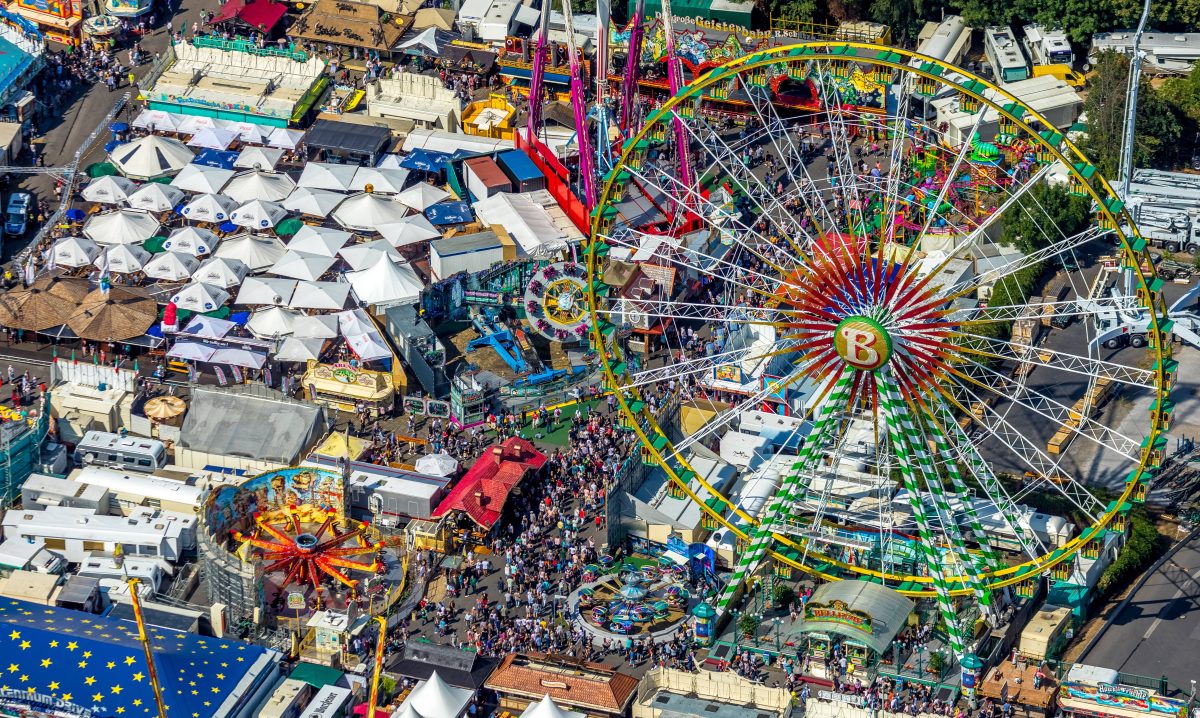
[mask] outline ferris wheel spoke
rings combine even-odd
[[[796,147],[781,118],[769,98],[764,104],[766,113],[755,100],[755,93],[752,87],[747,94],[752,105],[763,121],[764,128],[771,127],[780,127],[789,152],[784,152],[774,133],[767,132],[792,186],[798,189],[804,206],[808,209],[810,216],[815,216],[813,209],[814,204],[823,212],[830,228],[836,228],[837,224],[826,203],[821,201],[811,202],[805,197],[803,189],[806,185],[795,174],[793,167],[799,168],[810,186],[816,187],[809,172],[802,152]],[[764,119],[764,114],[770,114],[770,124]]]
[[[940,214],[940,209],[945,201],[948,193],[957,177],[962,164],[972,147],[971,139],[975,137],[985,113],[981,111],[976,113],[976,118],[969,133],[965,137],[951,167],[939,189],[938,194],[929,210],[920,232],[917,236],[918,241],[927,234],[934,221]]]
[[[1034,368],[1042,366],[1060,370],[1094,379],[1104,379],[1135,387],[1149,389],[1153,388],[1156,375],[1156,371],[1102,360],[1095,357],[1078,355],[1050,348],[968,333],[962,333],[969,341],[959,346],[962,351],[984,357],[1020,363],[1029,363]],[[1006,353],[1002,350],[1006,347],[1012,351]]]
[[[943,394],[959,411],[968,416],[999,444],[1033,470],[1038,479],[1051,486],[1066,498],[1091,521],[1095,522],[1104,511],[1104,505],[1061,465],[1028,439],[1025,432],[1015,426],[967,385],[959,382],[956,388],[963,396],[970,408],[951,396]],[[1019,501],[1021,496],[1013,496],[1013,501]]]
[[[778,348],[766,353],[750,354],[754,346],[672,363],[667,366],[637,371],[627,375],[633,380],[620,386],[624,389],[635,388],[668,380],[713,372],[717,367],[735,364],[744,364],[750,362],[757,362],[792,353],[791,347]]]
[[[905,131],[909,107],[914,88],[912,84],[915,76],[910,73],[904,73],[901,78],[900,89],[901,98],[897,112],[885,126],[885,137],[890,136],[888,162],[882,201],[882,210],[886,219],[886,227],[881,220],[879,242],[889,242],[894,240],[895,225],[901,203],[900,187],[904,184],[900,181],[901,171],[904,165],[904,147],[910,136]],[[915,148],[915,138],[911,138],[913,147]]]
[[[1073,250],[1095,240],[1111,231],[1098,227],[1092,226],[1074,235],[1065,238],[1030,254],[1023,255],[1000,266],[990,269],[955,287],[952,297],[966,296],[974,293],[984,286],[992,285],[1023,270],[1033,268],[1050,259],[1060,257]]]
[[[637,300],[637,309],[629,311],[618,309],[597,309],[597,314],[621,317],[633,311],[649,317],[683,320],[693,319],[736,324],[767,325],[777,325],[804,316],[800,310],[781,306],[760,306],[745,304],[719,304],[699,302],[687,302],[663,299]]]
[[[990,368],[986,364],[964,356],[964,361],[970,364],[974,371],[969,373],[956,372],[960,378],[970,382],[983,389],[991,391],[1005,400],[1033,412],[1055,423],[1058,428],[1072,428],[1075,433],[1092,441],[1104,449],[1113,451],[1130,460],[1137,460],[1140,454],[1141,441],[1133,439],[1091,418],[1088,412],[1080,412],[1057,401],[1025,384],[1017,385],[1009,378]]]
[[[1009,323],[1020,319],[1088,318],[1115,313],[1140,311],[1132,301],[1119,301],[1111,299],[1099,300],[1072,299],[1068,300],[1032,302],[1014,305],[1002,305],[990,304],[954,310],[946,315],[951,321],[963,326],[969,326],[998,323]]]
[[[958,423],[941,395],[933,395],[929,397],[932,404],[930,419],[941,429],[936,434],[939,439],[938,450],[942,454],[955,489],[972,522],[972,527],[991,570],[1000,565],[1000,560],[991,544],[990,538],[982,527],[979,516],[969,495],[969,490],[958,468],[959,462],[970,469],[971,475],[979,484],[1006,526],[1014,535],[1022,551],[1033,560],[1046,553],[1046,548],[1036,533],[1027,534],[1018,517],[1020,512],[1012,498],[992,470],[990,464],[983,459],[978,449]]]
[[[858,195],[856,184],[851,181],[855,176],[851,157],[851,145],[848,131],[841,117],[841,100],[837,97],[837,112],[829,102],[827,95],[827,88],[834,84],[828,80],[833,75],[827,70],[821,70],[822,65],[818,60],[816,64],[818,78],[822,80],[817,92],[818,106],[826,116],[830,130],[830,141],[840,182],[834,186],[836,192],[840,193],[846,212],[848,230],[852,231],[854,226],[849,226],[852,204],[859,208],[859,224],[863,227],[863,218],[861,212],[861,199]],[[843,141],[844,145],[839,145],[839,141]]]

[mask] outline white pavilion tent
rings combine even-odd
[[[250,270],[245,263],[238,259],[219,257],[211,257],[203,263],[193,275],[193,279],[200,282],[228,290],[233,287],[239,286],[248,275]]]
[[[317,281],[337,261],[333,258],[320,255],[312,255],[290,250],[267,271],[271,274],[301,280]]]
[[[182,281],[188,279],[201,263],[195,256],[184,253],[167,251],[155,255],[143,268],[143,273],[152,278],[167,281]]]
[[[412,187],[405,190],[397,195],[395,200],[420,212],[424,212],[429,207],[450,197],[450,193],[440,188],[435,187],[426,182],[420,182]]]
[[[304,215],[323,218],[329,215],[347,197],[344,193],[335,191],[298,187],[281,203],[286,209]]]
[[[218,194],[207,193],[199,195],[186,204],[182,209],[182,215],[189,220],[214,223],[227,221],[231,213],[239,204],[231,198]]]
[[[56,242],[51,248],[51,260],[56,266],[75,268],[86,266],[92,263],[103,251],[96,243],[89,239],[82,237],[64,237]]]
[[[221,242],[221,238],[210,230],[191,226],[185,226],[171,232],[167,239],[163,244],[163,248],[169,251],[187,253],[197,257],[210,253]]]
[[[215,252],[215,256],[232,258],[241,260],[253,271],[259,271],[270,267],[282,257],[287,251],[281,241],[276,237],[248,234],[237,236],[224,240]]]
[[[333,257],[354,237],[350,232],[329,228],[306,225],[296,232],[287,244],[289,250],[310,254]]]
[[[81,190],[81,196],[85,201],[109,204],[117,204],[126,200],[139,187],[138,183],[128,178],[116,175],[97,177]]]
[[[279,203],[257,199],[243,204],[231,213],[230,218],[233,223],[239,226],[257,229],[265,229],[272,228],[287,216],[287,211]]]
[[[423,241],[441,238],[442,234],[423,214],[407,216],[398,222],[382,224],[377,227],[377,231],[396,248]]]
[[[233,165],[235,168],[248,169],[274,170],[283,155],[283,149],[254,146],[247,146],[241,150]]]
[[[150,212],[166,212],[171,210],[183,200],[186,195],[183,190],[156,182],[150,182],[143,185],[127,197],[126,203],[130,208]]]
[[[186,145],[178,140],[151,134],[117,146],[109,155],[110,160],[120,173],[128,178],[146,180],[176,174],[193,161],[194,153]]]
[[[260,277],[248,277],[241,285],[234,303],[238,305],[250,306],[261,305],[287,305],[296,288],[297,280],[282,278]]]
[[[427,680],[421,682],[411,692],[400,706],[400,710],[404,710],[406,706],[411,706],[420,715],[429,718],[456,718],[463,713],[474,696],[474,691],[468,689],[453,687],[446,683],[435,670]]]
[[[145,212],[127,209],[120,209],[115,211],[92,216],[84,225],[83,231],[86,236],[102,245],[125,244],[138,244],[155,235],[161,225],[153,216]]]
[[[275,173],[258,170],[251,170],[234,176],[221,192],[242,203],[258,200],[277,202],[282,201],[294,191],[296,184],[291,177],[283,173]]]
[[[286,303],[290,308],[301,309],[325,309],[340,310],[345,307],[351,287],[347,282],[329,282],[299,281],[290,300]]]
[[[292,334],[295,318],[301,314],[297,311],[277,306],[273,306],[268,308],[256,311],[252,314],[247,323],[246,327],[254,336],[260,339],[272,339]]]
[[[402,205],[382,196],[369,193],[361,193],[348,198],[333,213],[333,218],[342,226],[351,230],[367,232],[376,232],[378,226],[402,220],[407,213],[407,209]]]
[[[403,191],[409,176],[409,169],[384,169],[368,167],[358,167],[348,190],[356,192],[366,191],[369,185],[374,193],[397,194]]]
[[[194,163],[186,166],[172,179],[171,186],[190,192],[205,194],[217,194],[235,175],[235,171],[219,167],[213,167]]]
[[[194,281],[185,286],[178,292],[171,297],[171,301],[175,303],[178,308],[200,313],[212,311],[223,305],[229,298],[229,293],[220,288]]]
[[[297,183],[301,187],[341,191],[349,191],[353,182],[358,167],[354,165],[349,165],[314,162],[309,162],[305,166]]]
[[[352,286],[358,299],[365,304],[386,306],[412,303],[417,301],[425,285],[410,265],[386,261],[360,271],[345,272],[345,276]]]
[[[106,249],[104,253],[93,262],[97,267],[103,268],[107,267],[108,271],[119,274],[128,274],[141,271],[152,256],[149,252],[137,245],[114,245]]]

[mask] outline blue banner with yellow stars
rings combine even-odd
[[[88,718],[157,716],[154,694],[135,623],[81,612],[0,598],[0,704],[22,704],[64,711]],[[274,680],[280,657],[278,652],[252,645],[147,626],[167,712],[173,718],[216,718],[228,698],[243,699],[261,680]]]

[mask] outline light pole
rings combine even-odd
[[[775,630],[775,639],[776,653],[781,654],[780,628],[781,622],[781,617],[777,617],[773,619]]]

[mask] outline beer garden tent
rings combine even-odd
[[[314,189],[320,189],[338,191],[349,191],[359,167],[351,165],[311,162],[306,164],[297,183],[299,187]]]
[[[205,194],[218,194],[235,175],[234,170],[194,163],[186,166],[173,178],[170,185],[189,192]]]
[[[334,211],[339,204],[346,199],[346,194],[337,191],[298,187],[281,203],[285,209],[307,216],[324,218]]]
[[[335,257],[342,248],[354,237],[350,232],[329,228],[306,225],[296,232],[288,243],[287,248],[293,251],[322,256]]]
[[[433,226],[424,215],[413,215],[396,222],[379,225],[376,230],[390,243],[396,248],[427,240],[437,239],[442,236],[441,232]]]
[[[151,214],[135,210],[122,209],[93,216],[85,224],[83,229],[84,235],[101,245],[126,244],[138,244],[155,235],[161,225]]]
[[[377,240],[370,243],[352,245],[339,250],[339,254],[353,270],[364,270],[380,262],[390,260],[394,262],[404,259],[386,240]]]
[[[273,127],[258,124],[247,121],[241,121],[227,120],[225,128],[236,133],[240,141],[255,145],[259,145],[265,142],[267,137],[272,133]]]
[[[193,281],[185,286],[170,299],[178,308],[200,313],[214,311],[223,305],[229,298],[229,294],[221,288]]]
[[[324,343],[324,339],[312,338],[298,338],[294,336],[284,338],[274,356],[277,361],[298,362],[306,362],[310,360],[320,360],[320,351]]]
[[[203,263],[194,274],[194,280],[210,285],[220,287],[227,290],[240,285],[249,273],[249,269],[245,263],[237,259],[217,257],[211,257]]]
[[[303,131],[279,127],[272,131],[267,140],[269,146],[288,150],[295,149],[303,139],[305,133]]]
[[[117,146],[109,155],[110,161],[121,174],[129,178],[145,180],[174,175],[192,162],[195,154],[186,145],[178,140],[152,134]]]
[[[387,306],[417,302],[424,288],[424,284],[414,270],[407,263],[399,264],[389,261],[384,261],[360,271],[347,272],[343,274],[352,286],[357,297],[365,304]]]
[[[273,339],[293,334],[294,321],[300,312],[282,307],[275,306],[252,313],[245,327],[256,337],[260,339]]]
[[[372,193],[363,193],[352,196],[341,204],[332,216],[339,224],[347,229],[365,232],[375,232],[379,225],[400,221],[407,215],[407,209],[401,204]]]
[[[863,644],[877,656],[883,654],[897,634],[904,626],[915,605],[912,601],[894,590],[869,581],[859,580],[846,580],[823,584],[816,589],[805,606],[804,618],[798,631],[802,634],[820,633],[837,635]],[[864,615],[869,622],[865,628],[861,624]]]
[[[143,273],[147,276],[159,280],[176,282],[188,279],[201,263],[195,256],[180,252],[166,251],[158,254],[144,266]]]
[[[144,109],[131,123],[133,127],[159,132],[177,132],[179,124],[180,116],[163,110]]]
[[[184,199],[185,193],[178,188],[155,182],[150,182],[143,185],[127,197],[126,203],[130,208],[150,212],[166,212],[171,210]]]
[[[283,150],[276,148],[270,148],[255,146],[246,146],[240,153],[234,163],[234,168],[273,170],[283,156]]]
[[[288,197],[296,187],[296,183],[287,174],[266,172],[259,170],[250,170],[234,177],[224,188],[222,193],[242,203],[260,200],[275,202],[281,201]]]
[[[286,252],[284,245],[278,238],[258,235],[247,234],[224,240],[215,252],[215,256],[238,259],[245,263],[252,271],[260,271],[275,264]]]
[[[330,339],[338,337],[338,317],[334,315],[302,315],[296,319],[293,326],[294,336],[303,339]]]
[[[81,237],[66,237],[57,241],[51,248],[51,259],[56,266],[75,268],[86,266],[90,264],[101,255],[102,250],[96,243],[89,239]]]
[[[359,167],[355,173],[349,188],[350,191],[366,191],[369,186],[372,192],[386,194],[397,194],[403,191],[409,175],[409,171],[402,169],[383,169],[367,167]]]
[[[232,222],[236,225],[250,228],[267,229],[275,226],[287,216],[287,212],[282,206],[275,202],[260,200],[252,200],[234,210],[230,216]]]
[[[163,245],[164,250],[175,252],[184,252],[198,257],[209,253],[221,242],[220,237],[211,231],[206,229],[191,226],[187,226],[172,231]]]
[[[223,195],[210,193],[197,196],[183,207],[181,213],[186,219],[201,222],[207,222],[211,223],[227,221],[231,213],[238,205],[237,201]]]
[[[297,309],[323,309],[340,310],[345,307],[351,286],[345,282],[298,281],[290,300],[286,303],[289,307]]]
[[[202,129],[188,140],[188,146],[205,149],[226,150],[238,137],[238,133],[222,128]]]
[[[221,126],[224,121],[212,117],[195,115],[186,115],[181,118],[177,128],[179,133],[192,135],[206,129],[214,129]]]
[[[109,204],[115,204],[125,201],[139,186],[135,181],[116,175],[107,175],[93,180],[81,190],[81,196],[85,201]]]
[[[450,197],[450,193],[440,188],[435,187],[425,182],[421,182],[399,194],[396,199],[401,203],[418,211],[423,212],[431,206]]]
[[[108,269],[111,273],[120,274],[128,274],[140,271],[151,258],[151,254],[144,249],[136,245],[114,245],[107,248],[104,253],[93,262],[95,266]]]

